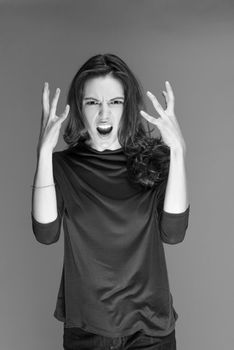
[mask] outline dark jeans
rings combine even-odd
[[[176,345],[175,330],[167,336],[162,337],[158,337],[146,335],[139,331],[131,335],[127,336],[118,337],[112,338],[99,335],[85,331],[78,327],[72,328],[65,328],[64,326],[63,343],[64,350],[141,350],[145,349],[150,350],[176,350]]]

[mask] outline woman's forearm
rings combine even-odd
[[[189,202],[188,196],[187,183],[185,163],[185,151],[179,148],[177,149],[171,149],[170,154],[170,162],[168,179],[167,184],[164,201],[164,208],[163,208],[166,212],[173,213],[179,213],[183,212],[188,208]]]
[[[32,212],[33,216],[38,222],[43,223],[48,223],[54,221],[57,217],[57,204],[55,186],[48,186],[50,187],[36,188],[32,187]],[[41,150],[38,155],[37,163],[37,167],[34,179],[33,185],[37,187],[50,185],[54,183],[53,172],[52,155],[53,155],[52,151]]]

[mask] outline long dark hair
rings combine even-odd
[[[124,61],[116,55],[112,54],[99,54],[92,57],[82,65],[74,77],[70,85],[67,97],[67,102],[70,106],[70,110],[67,123],[63,137],[69,148],[76,146],[80,142],[91,139],[85,126],[82,110],[82,103],[85,83],[88,79],[109,74],[121,81],[124,89],[124,95],[125,97],[123,114],[119,124],[118,139],[127,157],[127,167],[130,180],[134,183],[139,184],[146,188],[155,186],[167,178],[168,174],[170,152],[168,147],[163,141],[161,135],[156,138],[151,138],[151,131],[147,122],[148,131],[144,126],[140,112],[141,108],[145,110],[145,105],[141,85]]]

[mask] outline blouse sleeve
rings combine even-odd
[[[163,182],[159,187],[158,194],[158,203],[157,207],[159,227],[160,231],[160,236],[163,242],[169,244],[176,244],[182,242],[184,239],[186,231],[188,226],[190,210],[190,204],[184,212],[177,213],[173,213],[167,212],[163,209],[166,187],[167,182]]]
[[[53,173],[55,185],[57,204],[57,212],[58,214],[56,219],[55,220],[48,223],[41,223],[36,220],[33,216],[32,211],[31,213],[32,229],[36,239],[40,243],[48,245],[54,243],[58,241],[60,236],[62,220],[64,212],[64,202],[63,198],[57,177],[57,166],[55,158],[56,158],[56,152],[54,152],[53,155]]]

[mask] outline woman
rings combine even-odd
[[[55,115],[60,92],[58,88],[50,106],[48,83],[44,88],[42,101],[43,107],[41,130],[37,149],[38,163],[33,186],[32,209],[31,215],[33,231],[38,241],[44,244],[53,244],[59,239],[62,220],[64,232],[64,263],[54,316],[64,324],[63,347],[68,350],[86,349],[176,349],[175,324],[178,316],[174,308],[169,286],[163,243],[176,244],[183,240],[188,225],[189,209],[185,169],[185,143],[174,113],[174,97],[172,89],[168,81],[164,93],[166,104],[165,111],[153,94],[147,93],[159,117],[151,116],[144,111],[143,95],[139,83],[125,62],[113,53],[93,56],[81,67],[71,82],[65,110],[60,116]],[[57,143],[61,126],[69,113],[69,118],[63,137],[69,148],[62,151],[52,152]],[[142,117],[160,130],[160,138],[151,138],[150,130],[146,131],[142,121]]]

